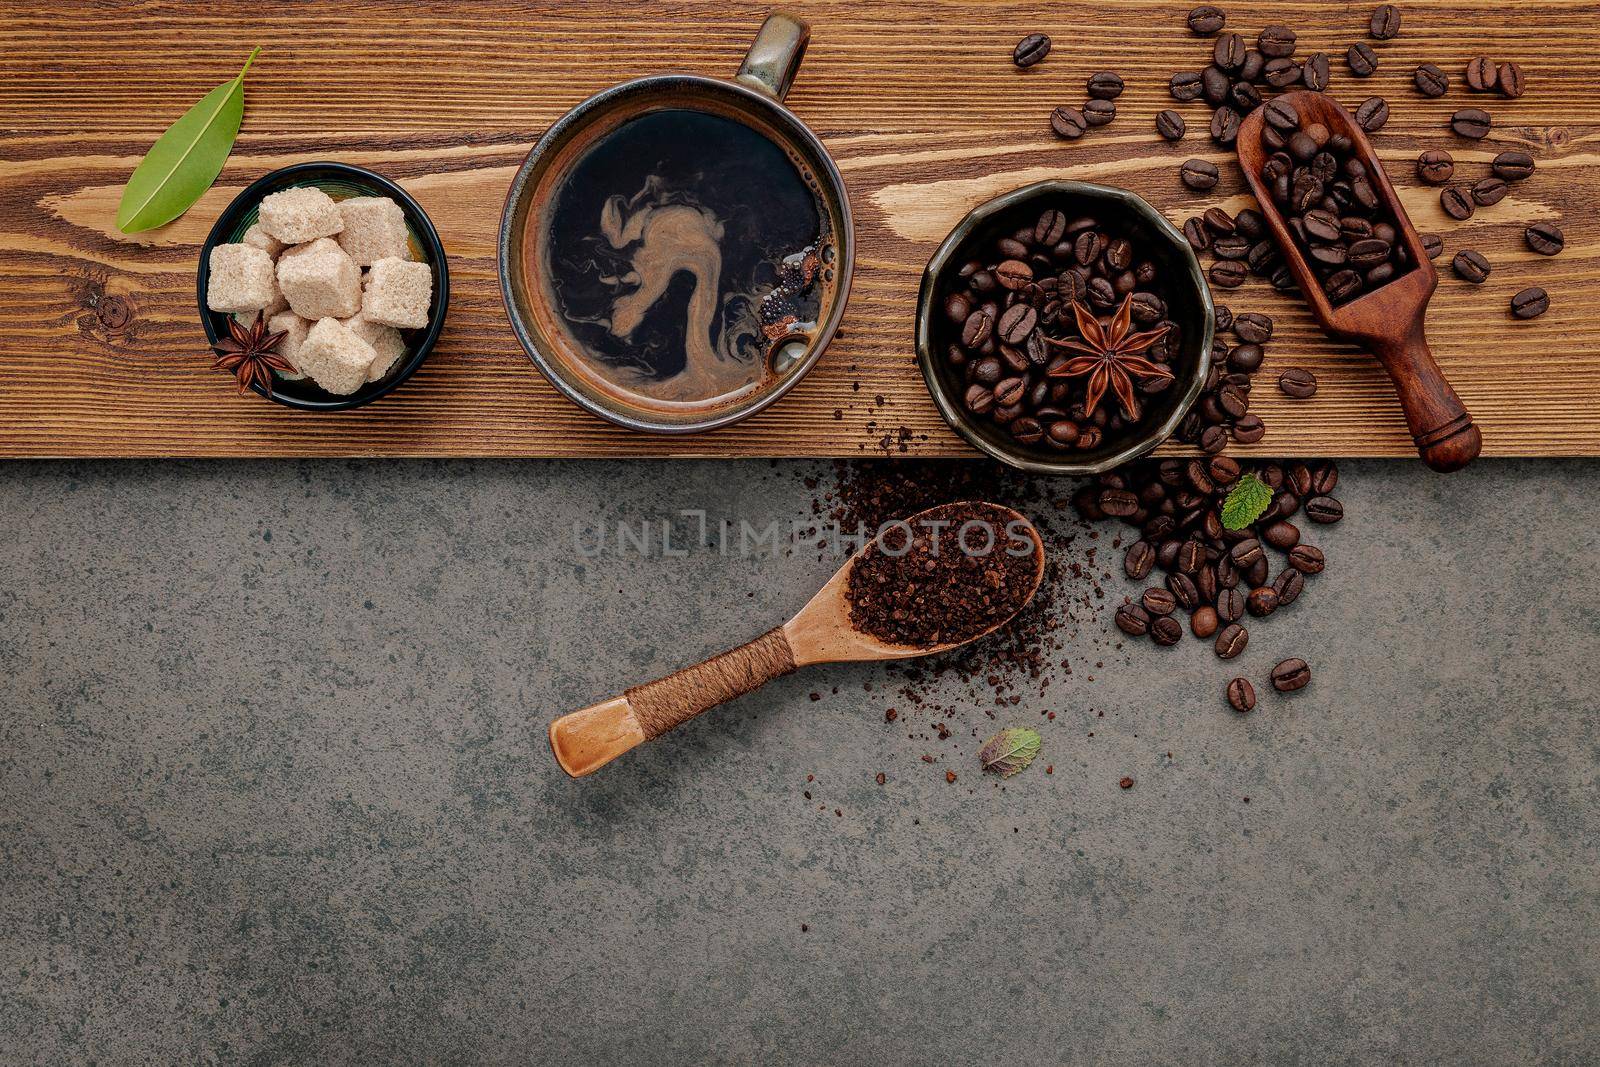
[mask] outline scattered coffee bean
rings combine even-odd
[[[1313,372],[1300,368],[1286,368],[1280,375],[1278,382],[1281,391],[1292,398],[1306,399],[1315,395],[1319,383]]]
[[[1268,25],[1258,34],[1257,47],[1262,55],[1273,58],[1281,58],[1293,55],[1296,47],[1297,34],[1290,27],[1279,25]]]
[[[1491,91],[1498,86],[1498,67],[1494,61],[1483,55],[1470,60],[1466,68],[1466,81],[1469,88],[1477,92]]]
[[[1443,70],[1433,63],[1423,63],[1415,71],[1413,81],[1417,90],[1425,97],[1436,98],[1444,96],[1449,89],[1449,79]]]
[[[1431,233],[1424,233],[1419,235],[1420,241],[1427,258],[1431,260],[1436,259],[1443,251],[1443,240],[1439,235]]]
[[[1304,660],[1297,658],[1283,660],[1272,668],[1270,677],[1274,688],[1281,692],[1291,692],[1304,688],[1311,679],[1310,669]]]
[[[1457,253],[1452,262],[1452,268],[1458,277],[1465,281],[1475,284],[1480,284],[1488,278],[1491,272],[1491,266],[1484,256],[1473,250],[1464,250]]]
[[[1279,607],[1283,608],[1292,605],[1299,597],[1305,588],[1305,576],[1301,571],[1291,566],[1283,571],[1274,579],[1273,586],[1279,597]]]
[[[1148,613],[1140,606],[1132,603],[1128,603],[1121,606],[1115,613],[1114,620],[1119,629],[1131,636],[1143,636],[1149,632],[1150,626],[1150,619]]]
[[[1170,646],[1175,645],[1182,639],[1183,633],[1182,624],[1170,616],[1161,616],[1151,621],[1150,627],[1150,635],[1154,643],[1160,646]]]
[[[1092,127],[1105,126],[1115,119],[1116,109],[1114,102],[1108,99],[1092,98],[1082,106],[1082,114],[1087,124]]]
[[[1400,33],[1401,13],[1394,4],[1382,4],[1373,11],[1369,24],[1369,33],[1374,39],[1385,40],[1393,39]]]
[[[1218,33],[1226,23],[1226,16],[1220,8],[1210,5],[1204,5],[1195,8],[1189,12],[1186,20],[1188,28],[1197,35],[1208,36]]]
[[[1210,133],[1213,141],[1219,145],[1228,146],[1235,143],[1241,124],[1240,114],[1230,107],[1224,106],[1218,108],[1213,114],[1210,126]]]
[[[1513,316],[1519,319],[1531,319],[1543,314],[1549,307],[1549,299],[1545,289],[1535,286],[1520,291],[1511,298],[1510,306]]]
[[[1232,679],[1226,687],[1226,698],[1231,707],[1241,714],[1250,712],[1256,706],[1256,697],[1253,687],[1249,681],[1241,677]]]
[[[1172,75],[1169,84],[1169,92],[1174,99],[1181,102],[1188,102],[1199,98],[1203,92],[1203,83],[1200,73],[1185,72]]]
[[[1301,78],[1304,87],[1309,90],[1319,92],[1326,90],[1330,77],[1330,65],[1328,55],[1323,52],[1317,52],[1308,57],[1302,65]]]
[[[1215,609],[1210,606],[1203,606],[1196,609],[1190,616],[1190,628],[1195,637],[1203,640],[1212,638],[1220,626],[1219,618]]]
[[[1488,113],[1480,109],[1470,108],[1456,111],[1449,122],[1455,134],[1465,138],[1477,140],[1486,137],[1492,128],[1492,119]]]
[[[1205,191],[1214,188],[1218,183],[1220,175],[1219,169],[1208,161],[1196,158],[1185,161],[1180,170],[1180,177],[1185,185],[1196,191]]]
[[[1505,97],[1513,99],[1521,97],[1525,91],[1525,80],[1520,66],[1514,62],[1509,62],[1501,65],[1498,70],[1498,83],[1500,91]]]
[[[1335,498],[1327,495],[1319,495],[1311,498],[1304,504],[1304,510],[1307,518],[1316,523],[1323,524],[1335,523],[1341,520],[1343,516],[1342,504]]]
[[[1218,37],[1213,48],[1213,64],[1223,71],[1233,71],[1238,69],[1244,61],[1246,49],[1243,39],[1238,33],[1225,32]]]
[[[1362,41],[1349,46],[1346,53],[1347,64],[1353,76],[1365,78],[1373,74],[1377,69],[1378,61],[1375,51]]]
[[[1209,278],[1213,285],[1229,289],[1237,288],[1245,283],[1248,277],[1248,266],[1236,260],[1219,260],[1212,265],[1209,272]]]
[[[1204,226],[1203,221],[1200,217],[1193,217],[1185,221],[1182,228],[1185,238],[1195,251],[1205,251],[1210,247],[1212,238],[1210,231]]]
[[[1142,595],[1141,602],[1147,613],[1153,616],[1166,615],[1172,614],[1178,606],[1176,598],[1170,590],[1159,588],[1152,588],[1146,590]]]
[[[1075,140],[1083,136],[1089,125],[1083,112],[1079,109],[1063,105],[1053,109],[1050,120],[1052,131],[1059,137],[1070,140]]]
[[[1539,222],[1527,227],[1524,232],[1525,242],[1532,251],[1545,256],[1554,256],[1564,249],[1564,235],[1562,230],[1553,223]]]
[[[1491,206],[1501,201],[1509,193],[1509,187],[1505,181],[1497,177],[1486,177],[1474,184],[1471,190],[1471,195],[1474,201],[1480,206]]]
[[[1256,313],[1242,313],[1234,317],[1234,333],[1242,341],[1253,344],[1265,344],[1271,339],[1274,327],[1273,320],[1267,315]]]
[[[1156,130],[1160,136],[1169,141],[1177,141],[1182,139],[1186,132],[1186,124],[1184,118],[1177,111],[1170,109],[1161,110],[1156,116],[1155,121]]]
[[[1370,97],[1358,106],[1355,116],[1358,125],[1367,133],[1378,132],[1387,122],[1391,113],[1388,103],[1383,97]]]
[[[1514,150],[1499,153],[1494,157],[1491,166],[1497,176],[1507,181],[1518,181],[1530,177],[1536,168],[1534,158],[1527,152]]]
[[[1248,643],[1248,630],[1238,623],[1230,623],[1217,634],[1214,645],[1215,654],[1222,659],[1233,659],[1244,651]]]
[[[1454,162],[1450,153],[1443,150],[1428,150],[1421,153],[1417,159],[1416,171],[1419,179],[1428,184],[1439,185],[1449,181],[1454,172]]]
[[[1442,191],[1440,195],[1440,204],[1445,213],[1459,221],[1463,221],[1471,217],[1474,212],[1474,205],[1468,194],[1455,187],[1450,187]]]
[[[1051,50],[1051,40],[1047,35],[1035,33],[1024,37],[1014,49],[1013,61],[1018,68],[1026,68],[1043,61]]]
[[[1325,557],[1321,550],[1312,545],[1298,544],[1288,551],[1289,563],[1293,569],[1303,574],[1320,574],[1325,567]]]
[[[1118,74],[1108,71],[1103,71],[1091,75],[1087,81],[1087,92],[1090,97],[1107,100],[1115,100],[1124,90],[1124,81]]]

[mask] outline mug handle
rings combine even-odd
[[[741,65],[734,80],[756,89],[780,102],[784,100],[798,71],[809,41],[810,29],[808,22],[782,11],[774,11],[764,22]]]

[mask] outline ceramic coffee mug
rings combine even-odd
[[[853,260],[853,233],[847,192],[838,170],[816,136],[781,103],[803,58],[810,30],[805,23],[781,12],[767,18],[733,80],[670,73],[626,82],[589,98],[553,125],[535,146],[511,185],[500,232],[499,265],[505,303],[513,328],[533,362],[559,390],[586,410],[627,428],[662,433],[690,433],[728,425],[767,407],[794,386],[821,356],[845,311]]]

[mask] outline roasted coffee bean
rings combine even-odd
[[[1115,104],[1110,99],[1092,98],[1083,104],[1082,111],[1085,120],[1090,127],[1097,127],[1107,125],[1115,118],[1116,112]]]
[[[1273,582],[1273,589],[1278,595],[1280,609],[1291,605],[1298,599],[1304,588],[1305,582],[1304,574],[1295,568],[1290,567],[1281,572]]]
[[[1133,515],[1139,511],[1140,503],[1136,495],[1124,489],[1106,488],[1100,492],[1098,501],[1100,509],[1108,516],[1121,518]]]
[[[999,339],[1006,344],[1014,346],[1022,345],[1033,332],[1038,322],[1038,313],[1032,305],[1018,302],[1003,313],[997,327]]]
[[[1413,77],[1414,87],[1424,96],[1430,98],[1443,97],[1449,90],[1449,76],[1439,67],[1432,63],[1423,63],[1416,70]]]
[[[1259,541],[1254,536],[1234,543],[1230,550],[1230,556],[1234,564],[1241,569],[1245,569],[1251,566],[1257,561],[1263,558],[1263,552]]]
[[[1291,658],[1282,661],[1272,668],[1270,677],[1274,688],[1281,692],[1291,692],[1304,688],[1311,679],[1310,669],[1304,660],[1297,658]]]
[[[1377,132],[1387,123],[1390,113],[1388,102],[1383,97],[1370,97],[1359,105],[1355,114],[1356,120],[1363,130],[1369,133]]]
[[[1124,568],[1126,576],[1135,581],[1141,580],[1150,574],[1154,566],[1156,550],[1148,541],[1140,540],[1131,545],[1124,557]]]
[[[1443,252],[1443,241],[1437,234],[1429,233],[1419,234],[1419,236],[1424,252],[1428,259],[1435,259]]]
[[[1285,58],[1275,58],[1267,60],[1263,69],[1263,80],[1270,86],[1281,89],[1287,88],[1299,82],[1302,74],[1301,65],[1293,59]]]
[[[1243,39],[1238,33],[1226,32],[1220,35],[1214,45],[1213,52],[1213,62],[1219,68],[1225,71],[1235,71],[1243,64],[1246,48]]]
[[[1022,290],[1034,280],[1034,271],[1029,264],[1018,259],[1004,260],[994,268],[994,275],[1002,287],[1009,290]]]
[[[1273,547],[1283,551],[1287,551],[1299,543],[1300,537],[1299,529],[1294,524],[1283,519],[1279,519],[1262,528],[1260,537]]]
[[[1166,579],[1167,588],[1171,591],[1178,603],[1186,610],[1192,610],[1197,607],[1200,601],[1198,589],[1193,580],[1189,575],[1179,572],[1169,573]]]
[[[1196,541],[1188,540],[1181,545],[1176,559],[1176,564],[1179,571],[1186,574],[1193,575],[1197,573],[1206,560],[1205,548]]]
[[[1490,91],[1496,88],[1498,81],[1498,67],[1494,61],[1483,55],[1470,60],[1466,67],[1466,83],[1471,90],[1479,92]]]
[[[1244,392],[1232,383],[1223,385],[1215,394],[1217,406],[1232,420],[1237,420],[1245,416],[1248,409],[1248,399]]]
[[[1340,239],[1342,231],[1339,219],[1331,212],[1320,209],[1313,209],[1300,218],[1306,236],[1316,241],[1327,242],[1335,242]]]
[[[1393,39],[1400,33],[1401,15],[1399,10],[1394,4],[1382,4],[1373,11],[1369,23],[1369,33],[1374,39],[1385,40]]]
[[[999,381],[1004,374],[1004,367],[998,358],[988,357],[972,364],[969,374],[972,380],[987,386],[992,386]]]
[[[1520,66],[1514,62],[1510,62],[1499,65],[1497,77],[1499,89],[1505,97],[1513,99],[1521,97],[1525,91],[1525,80]]]
[[[1160,646],[1167,647],[1177,644],[1182,638],[1183,634],[1182,625],[1175,619],[1169,616],[1162,616],[1152,620],[1150,627],[1150,635],[1154,643]]]
[[[1203,640],[1213,638],[1220,625],[1220,620],[1215,609],[1208,605],[1203,605],[1192,612],[1190,616],[1190,628],[1195,637]]]
[[[1214,108],[1223,105],[1227,100],[1232,84],[1229,74],[1213,64],[1203,69],[1200,74],[1203,98],[1208,105]]]
[[[1112,100],[1120,96],[1124,89],[1124,81],[1118,74],[1108,71],[1103,71],[1091,75],[1087,81],[1087,92],[1090,97],[1099,99]]]
[[[1299,116],[1297,110],[1288,101],[1278,98],[1266,104],[1263,113],[1264,120],[1268,125],[1288,133],[1297,130],[1299,125]]]
[[[967,318],[973,312],[973,302],[965,293],[953,292],[946,297],[944,305],[946,316],[950,321],[958,325],[964,324]]]
[[[1486,137],[1492,128],[1492,119],[1488,113],[1480,109],[1470,108],[1456,111],[1450,121],[1451,128],[1458,136],[1476,140]]]
[[[1021,443],[1027,445],[1040,443],[1044,436],[1044,430],[1042,424],[1036,419],[1030,416],[1023,416],[1014,420],[1009,427],[1012,436]]]
[[[1220,236],[1233,234],[1236,228],[1234,219],[1226,210],[1219,207],[1213,207],[1206,210],[1202,216],[1202,220],[1210,231]]]
[[[1302,65],[1301,80],[1306,89],[1318,92],[1326,91],[1330,76],[1330,63],[1327,54],[1323,52],[1317,52],[1308,57]]]
[[[1260,81],[1268,58],[1256,49],[1247,49],[1244,60],[1235,76],[1235,81],[1245,83],[1255,83]]]
[[[1236,260],[1219,260],[1212,265],[1209,272],[1209,278],[1212,285],[1228,289],[1240,287],[1248,279],[1248,267],[1243,263]]]
[[[1242,341],[1253,344],[1265,344],[1272,338],[1274,325],[1273,320],[1267,315],[1256,313],[1244,313],[1235,316],[1233,327],[1235,335]]]
[[[1208,454],[1217,454],[1227,447],[1229,434],[1227,430],[1219,425],[1212,425],[1207,427],[1202,431],[1198,440],[1198,444],[1202,451]]]
[[[1250,712],[1256,706],[1256,697],[1253,687],[1249,681],[1241,677],[1232,679],[1226,687],[1226,697],[1228,702],[1233,709],[1241,714]]]
[[[1220,487],[1230,486],[1237,481],[1242,471],[1240,464],[1230,457],[1222,456],[1216,456],[1207,461],[1207,470],[1214,483]]]
[[[1162,588],[1151,588],[1144,591],[1141,598],[1141,602],[1147,613],[1153,616],[1170,615],[1177,609],[1177,600],[1170,590]]]
[[[1042,246],[1053,246],[1060,242],[1065,235],[1068,220],[1063,212],[1053,209],[1042,212],[1034,227],[1034,242]]]
[[[1246,597],[1246,607],[1249,614],[1255,617],[1265,617],[1273,613],[1278,608],[1279,602],[1277,594],[1271,586],[1262,586],[1251,590]]]
[[[1463,280],[1475,284],[1482,284],[1491,274],[1491,266],[1484,256],[1473,250],[1464,250],[1457,253],[1452,261],[1452,268],[1457,276]]]
[[[970,314],[963,325],[962,344],[969,349],[977,349],[992,337],[994,321],[993,314],[983,307]]]
[[[1427,150],[1419,155],[1416,166],[1416,172],[1420,180],[1432,185],[1439,185],[1449,181],[1454,172],[1453,158],[1449,152],[1442,150]]]
[[[1119,629],[1132,636],[1142,636],[1148,633],[1150,628],[1150,619],[1148,613],[1140,606],[1131,602],[1123,605],[1117,609],[1114,618],[1115,623]]]
[[[1535,160],[1529,153],[1510,149],[1495,156],[1491,165],[1495,175],[1507,181],[1517,181],[1525,179],[1532,175],[1535,169]]]
[[[1212,239],[1210,231],[1204,226],[1203,221],[1200,217],[1192,217],[1183,224],[1183,232],[1187,241],[1195,251],[1204,251],[1210,248]]]
[[[1169,141],[1177,141],[1182,139],[1186,132],[1186,124],[1184,118],[1177,111],[1170,109],[1161,110],[1156,116],[1155,121],[1156,130],[1161,137]]]
[[[1519,319],[1531,319],[1543,314],[1549,308],[1549,300],[1546,290],[1536,286],[1521,290],[1511,298],[1510,306],[1512,315]]]
[[[1234,83],[1229,92],[1229,100],[1236,111],[1242,115],[1246,115],[1262,104],[1262,96],[1256,86],[1247,81],[1239,81]]]
[[[1278,381],[1279,388],[1285,394],[1296,399],[1308,399],[1316,394],[1319,382],[1313,372],[1302,368],[1288,368],[1281,372]]]
[[[1035,33],[1024,37],[1014,49],[1013,60],[1017,67],[1026,68],[1043,61],[1051,50],[1051,40],[1047,35]]]
[[[1474,201],[1481,206],[1491,206],[1502,200],[1509,193],[1509,187],[1505,181],[1497,177],[1488,177],[1480,180],[1472,186],[1471,195]]]
[[[1084,113],[1079,109],[1063,105],[1052,110],[1050,121],[1052,130],[1058,137],[1069,140],[1075,140],[1083,136],[1089,125]]]
[[[1220,8],[1210,5],[1202,5],[1191,10],[1186,18],[1187,25],[1191,32],[1203,36],[1209,36],[1220,31],[1226,23],[1226,16]]]
[[[1217,634],[1214,645],[1214,650],[1217,658],[1228,659],[1234,658],[1244,651],[1248,643],[1248,632],[1245,627],[1235,622],[1227,625]]]
[[[1078,424],[1069,419],[1061,418],[1051,423],[1047,430],[1047,443],[1056,448],[1068,448],[1080,442],[1082,435]]]
[[[986,415],[994,409],[994,397],[992,391],[981,384],[975,383],[969,385],[963,399],[964,405],[969,412],[978,415]]]
[[[1525,242],[1532,251],[1545,256],[1553,256],[1564,250],[1564,235],[1562,230],[1553,223],[1539,222],[1527,227],[1524,232]]]
[[[1337,488],[1339,477],[1338,468],[1333,462],[1319,464],[1312,469],[1312,482],[1310,491],[1312,495],[1329,495]]]
[[[1246,414],[1238,419],[1234,424],[1231,431],[1234,440],[1241,444],[1254,444],[1264,438],[1266,430],[1263,420],[1253,414]]]
[[[1183,102],[1193,101],[1201,96],[1203,91],[1202,74],[1191,72],[1181,72],[1171,76],[1169,83],[1169,92],[1174,99]]]
[[[1343,516],[1342,504],[1335,498],[1327,495],[1318,495],[1306,501],[1304,508],[1306,516],[1314,522],[1321,524],[1329,524],[1338,522]]]
[[[1243,260],[1247,257],[1251,247],[1249,239],[1241,234],[1233,233],[1216,237],[1212,244],[1213,255],[1220,259]]]
[[[1471,217],[1474,212],[1474,205],[1469,195],[1457,187],[1450,187],[1442,191],[1440,195],[1440,204],[1445,213],[1459,221],[1463,221]]]
[[[1312,545],[1300,544],[1293,547],[1288,554],[1289,562],[1294,569],[1304,574],[1318,574],[1325,568],[1325,557],[1321,550]]]
[[[1347,64],[1352,74],[1357,77],[1368,77],[1374,73],[1378,65],[1377,55],[1371,47],[1363,42],[1359,42],[1349,46],[1346,55]]]
[[[1216,598],[1216,608],[1219,618],[1225,622],[1234,622],[1243,616],[1245,609],[1245,596],[1232,586],[1221,589]]]
[[[1290,27],[1279,25],[1269,25],[1260,31],[1257,41],[1257,47],[1264,56],[1275,58],[1291,56],[1295,52],[1297,35]]]
[[[1244,343],[1234,347],[1228,352],[1227,364],[1230,369],[1247,374],[1252,374],[1260,367],[1264,359],[1264,350],[1260,345]]]
[[[1213,114],[1210,124],[1210,134],[1214,142],[1220,145],[1227,146],[1235,143],[1241,123],[1240,115],[1232,107],[1224,106],[1217,109]]]

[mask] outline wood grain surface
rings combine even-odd
[[[534,371],[510,332],[496,282],[495,237],[508,181],[542,129],[588,94],[623,79],[669,69],[731,76],[767,7],[733,0],[629,3],[128,3],[0,5],[0,456],[461,455],[544,456],[970,455],[939,419],[916,372],[911,342],[916,286],[930,252],[965,211],[996,193],[1045,177],[1071,177],[1132,187],[1177,222],[1215,203],[1236,211],[1248,201],[1232,165],[1212,195],[1187,192],[1175,170],[1190,155],[1232,163],[1203,136],[1208,109],[1169,101],[1168,75],[1204,66],[1210,47],[1182,25],[1189,3],[1017,3],[988,0],[802,0],[789,7],[813,23],[813,43],[788,104],[823,137],[849,184],[858,227],[858,267],[842,336],[797,390],[764,414],[726,430],[683,440],[637,435],[605,425],[565,401]],[[1250,37],[1271,21],[1295,27],[1302,54],[1325,49],[1333,58],[1332,92],[1350,107],[1377,93],[1390,99],[1394,116],[1374,141],[1419,228],[1444,234],[1447,252],[1476,247],[1493,262],[1493,276],[1477,288],[1444,274],[1428,320],[1433,350],[1484,431],[1486,455],[1600,455],[1600,57],[1600,7],[1592,0],[1403,3],[1403,35],[1380,43],[1377,75],[1352,78],[1342,53],[1365,34],[1370,4],[1226,4],[1230,27]],[[196,251],[214,218],[244,185],[279,165],[317,159],[352,161],[397,179],[429,210],[449,253],[454,298],[444,339],[420,372],[392,396],[353,413],[312,416],[236,395],[227,376],[211,369],[195,304]],[[1255,280],[1220,298],[1237,310],[1266,311],[1280,322],[1253,404],[1269,431],[1249,452],[1274,455],[1414,456],[1398,405],[1373,359],[1322,338],[1304,309]],[[233,75],[253,44],[264,46],[249,79],[243,133],[217,185],[182,219],[156,232],[128,237],[112,224],[121,185],[155,137],[204,92]],[[1483,175],[1493,153],[1516,146],[1537,156],[1538,174],[1466,223],[1451,223],[1411,171],[1417,152],[1433,146],[1453,152],[1459,177]],[[1085,77],[1105,68],[1128,79],[1115,123],[1069,145],[1049,135],[1050,107],[1083,100]],[[1520,101],[1467,93],[1461,71],[1479,53],[1521,63],[1530,88]],[[1567,251],[1551,260],[1526,251],[1520,230],[1536,218],[1557,221],[1567,232]],[[1310,367],[1323,383],[1312,401],[1288,401],[1270,384],[1276,367]],[[1028,31],[1051,33],[1056,49],[1043,65],[1021,73],[1009,64],[1011,46]],[[1550,290],[1552,309],[1539,321],[1514,322],[1506,312],[1509,295],[1532,283]],[[1465,105],[1489,109],[1496,129],[1480,144],[1450,134],[1447,116]],[[1427,101],[1410,87],[1415,66],[1436,61],[1454,80],[1446,98]],[[1176,105],[1192,120],[1188,140],[1168,146],[1152,132],[1155,112]]]

